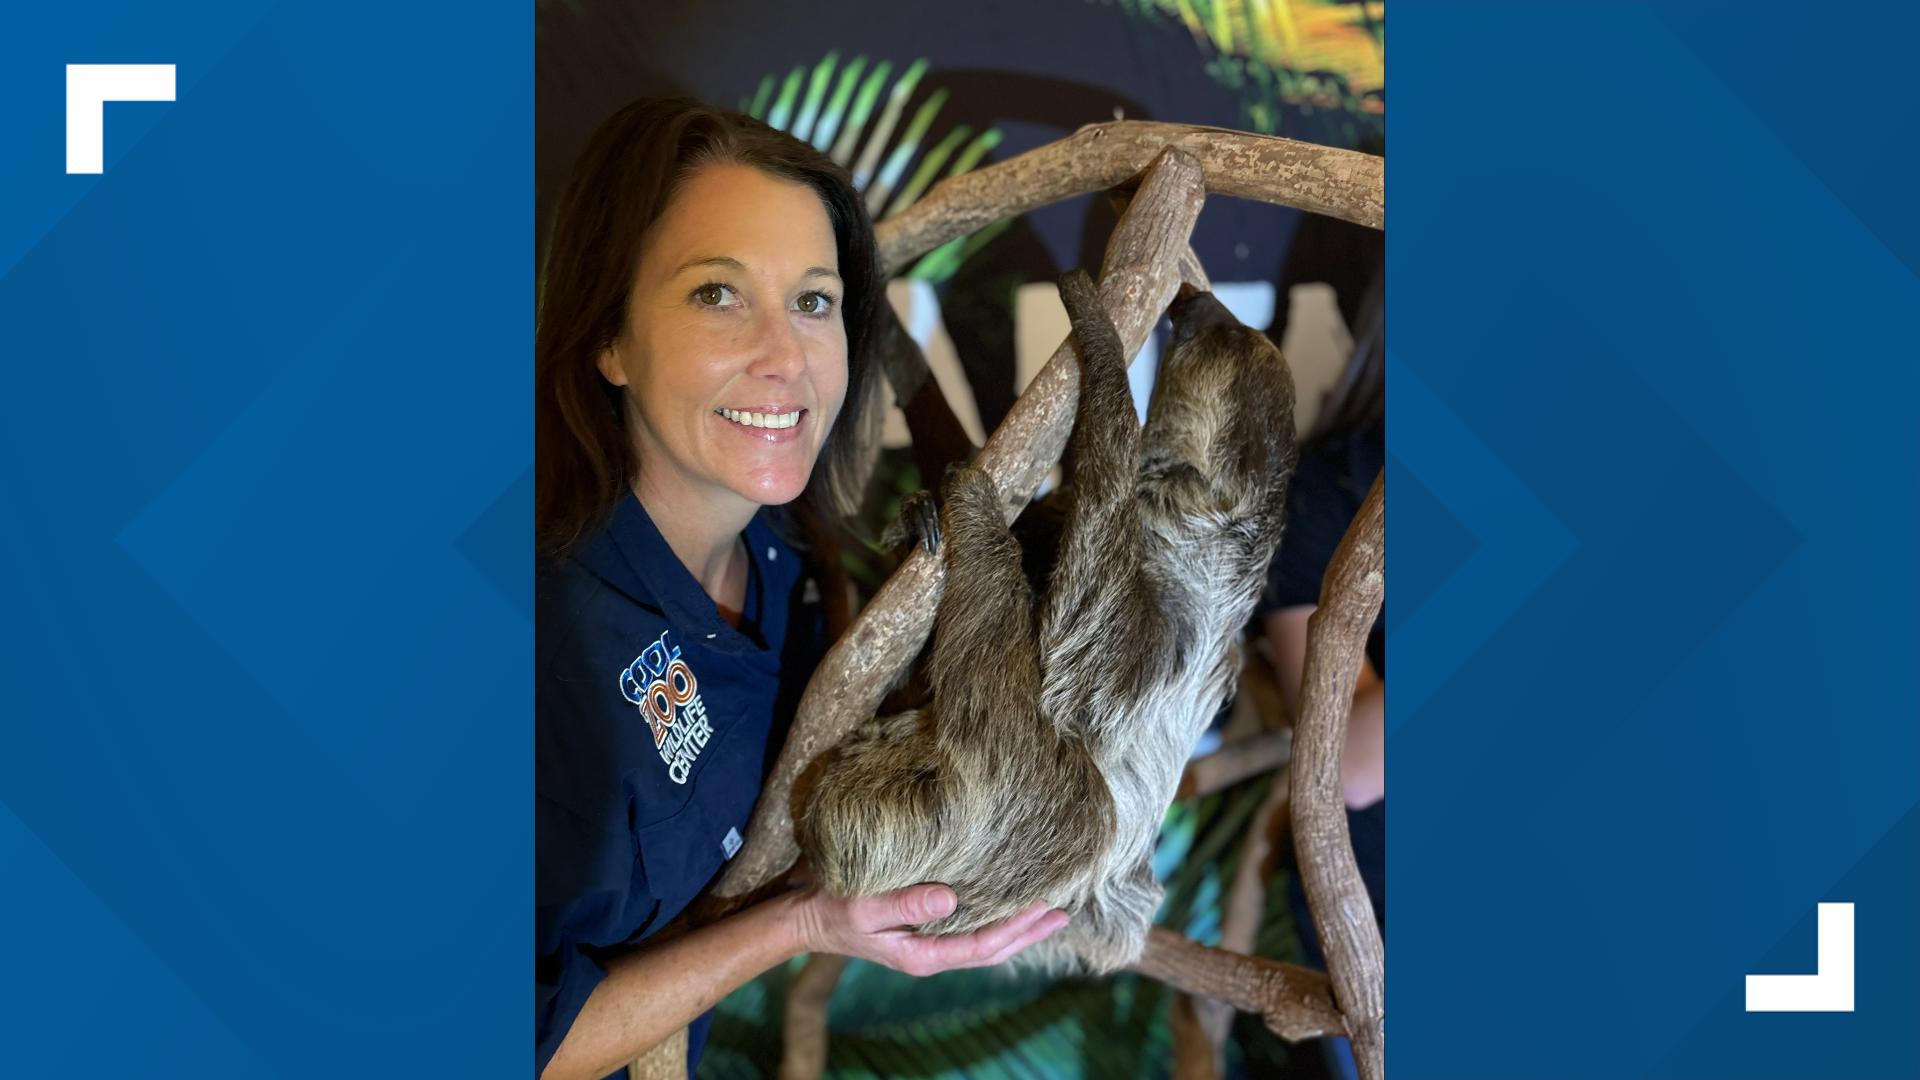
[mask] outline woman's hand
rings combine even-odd
[[[1066,925],[1067,914],[1042,902],[966,935],[932,936],[918,934],[908,927],[950,915],[956,902],[954,891],[942,884],[923,884],[872,897],[839,898],[811,889],[791,895],[795,930],[806,951],[859,957],[910,975],[925,976],[952,969],[998,965]]]

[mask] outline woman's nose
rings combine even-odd
[[[798,376],[806,367],[807,357],[802,337],[783,311],[763,317],[752,347],[754,356],[748,370],[752,375],[789,380]]]

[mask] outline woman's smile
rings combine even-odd
[[[763,406],[750,410],[722,408],[713,410],[713,414],[723,426],[745,437],[759,442],[778,444],[791,442],[800,438],[810,411],[796,406]]]

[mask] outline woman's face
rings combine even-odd
[[[600,358],[600,370],[611,383],[626,387],[641,472],[639,488],[650,496],[712,508],[734,497],[756,505],[782,504],[799,497],[843,402],[847,383],[847,345],[835,235],[823,204],[813,190],[742,165],[705,166],[688,179],[646,236],[621,337]]]

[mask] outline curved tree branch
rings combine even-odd
[[[1285,205],[1379,229],[1384,229],[1384,161],[1380,157],[1280,138],[1211,127],[1143,121],[1117,121],[1086,126],[1065,139],[940,182],[910,208],[876,225],[876,233],[885,272],[889,277],[941,243],[1066,198],[1118,186],[1140,173],[1166,148],[1178,148],[1200,164],[1208,192]]]
[[[1378,476],[1328,566],[1317,610],[1310,618],[1300,717],[1297,724],[1291,769],[1292,810],[1296,851],[1310,908],[1327,961],[1337,1001],[1345,1017],[1362,1080],[1382,1080],[1384,1073],[1384,948],[1369,898],[1354,861],[1340,779],[1342,746],[1365,643],[1384,597],[1384,476]]]

